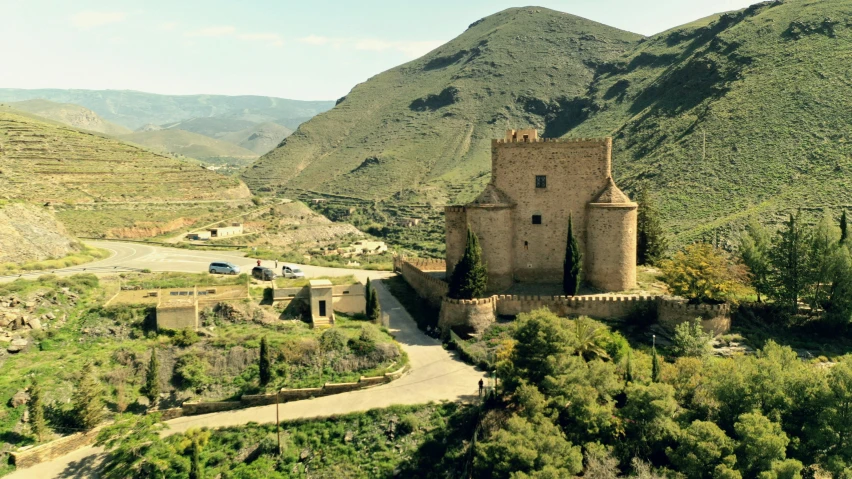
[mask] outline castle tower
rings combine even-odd
[[[585,280],[598,288],[608,291],[622,291],[634,288],[636,284],[636,260],[637,204],[633,202],[621,191],[609,177],[607,185],[594,201],[588,204],[586,236]]]

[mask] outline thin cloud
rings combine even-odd
[[[75,14],[70,17],[72,25],[80,29],[87,29],[124,21],[127,15],[127,12],[103,12],[87,11]]]
[[[275,33],[248,33],[246,34],[241,34],[237,35],[237,38],[247,41],[252,41],[267,42],[270,46],[280,47],[284,45],[284,40],[279,34]]]
[[[356,50],[381,52],[386,51],[396,51],[402,53],[408,57],[415,58],[421,56],[443,44],[439,41],[391,41],[369,38],[357,38],[329,37],[314,35],[310,35],[297,40],[301,43],[317,46],[329,46],[333,48],[338,49],[345,47],[350,47]]]
[[[169,31],[174,30],[179,24],[176,22],[166,22],[168,23],[163,23],[159,26],[161,30]]]
[[[234,34],[236,30],[233,26],[213,26],[185,33],[185,36],[190,37],[211,37],[226,36]]]

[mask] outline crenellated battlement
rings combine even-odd
[[[458,205],[454,205],[452,206],[445,206],[444,209],[445,213],[460,213],[465,212],[465,207],[463,206]]]
[[[521,138],[492,139],[492,145],[526,144],[533,143],[559,143],[575,145],[579,143],[586,143],[598,145],[605,145],[612,142],[611,137],[604,137],[600,138],[529,138],[525,139]]]

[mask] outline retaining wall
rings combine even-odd
[[[75,433],[41,445],[25,447],[15,452],[10,453],[12,463],[19,469],[27,468],[37,464],[51,460],[92,444],[95,442],[97,435],[103,426],[84,433]]]
[[[689,304],[685,299],[669,296],[660,296],[657,307],[658,315],[658,322],[671,331],[679,324],[699,319],[704,330],[715,335],[727,333],[731,326],[731,316],[730,305],[726,304],[711,305],[707,304]]]

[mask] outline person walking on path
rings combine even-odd
[[[480,398],[483,394],[484,384],[483,379],[480,379],[478,383],[479,393]]]
[[[275,260],[275,270],[279,269],[278,268],[278,260]]]
[[[257,266],[260,267],[261,265],[261,261],[259,258],[257,261]]]

